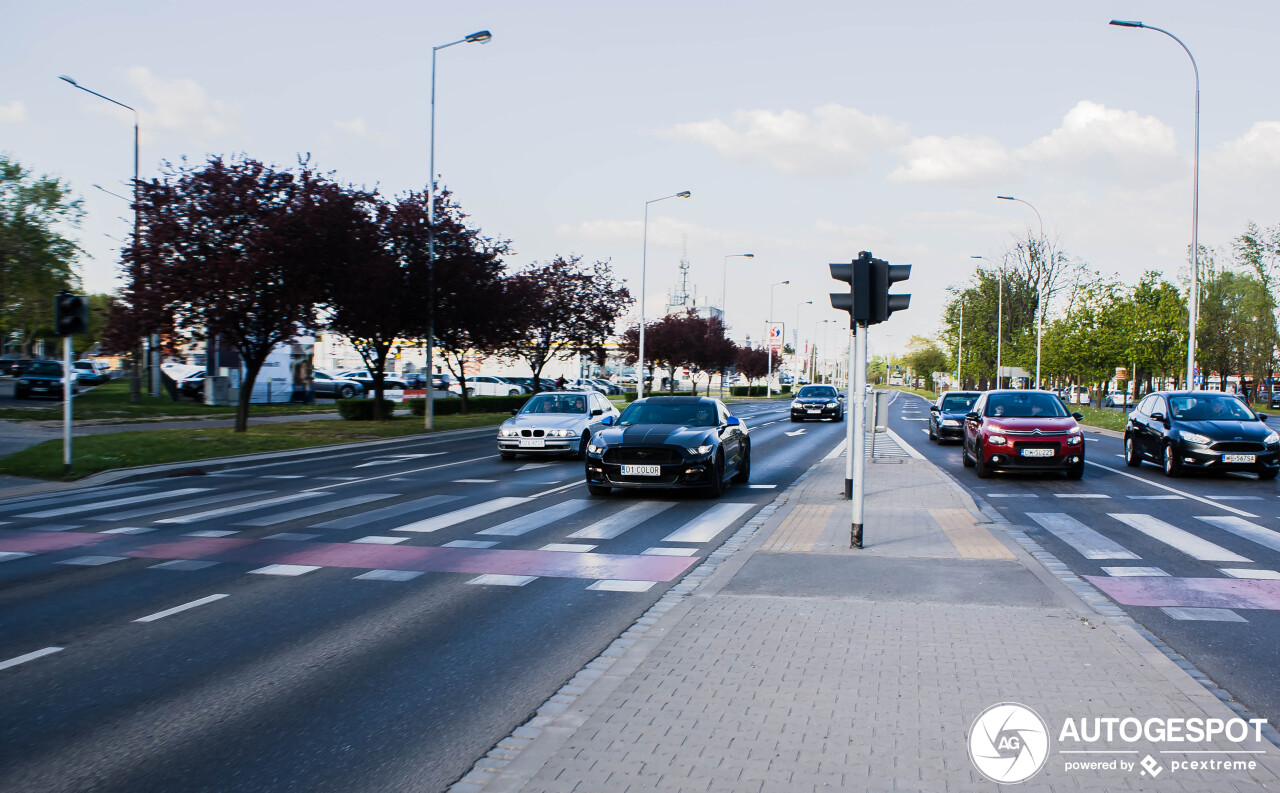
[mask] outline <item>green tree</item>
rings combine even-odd
[[[949,367],[949,357],[940,349],[935,341],[921,336],[913,336],[909,338],[907,351],[903,358],[903,363],[911,370],[915,377],[923,378],[927,382],[931,381],[934,373],[947,371]]]

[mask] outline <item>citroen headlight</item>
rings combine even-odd
[[[1083,441],[1082,436],[1078,434],[1069,435],[1067,442],[1068,445],[1080,445]]]
[[[1068,429],[1067,434],[1072,435],[1081,433],[1082,431],[1078,425]]]
[[[995,445],[1005,445],[1007,441],[1004,435],[993,434],[988,436],[988,443]]]
[[[1264,438],[1263,444],[1270,445],[1280,443],[1280,435],[1273,431]]]
[[[1182,439],[1191,443],[1206,445],[1211,443],[1212,439],[1205,435],[1183,431],[1181,434]]]
[[[499,437],[518,437],[520,434],[520,430],[513,427],[504,427],[506,426],[500,428],[499,433]]]
[[[692,455],[701,456],[709,454],[713,450],[713,445],[703,445],[696,447],[687,447],[687,451]]]

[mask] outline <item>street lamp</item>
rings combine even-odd
[[[811,300],[796,304],[796,321],[793,327],[793,365],[798,364],[799,347],[798,340],[798,331],[801,305],[812,305],[814,301]]]
[[[770,285],[770,301],[769,318],[767,321],[766,338],[765,342],[767,363],[766,390],[768,395],[772,395],[772,337],[771,333],[773,320],[774,296],[774,288],[781,285],[789,285],[789,280],[778,282]]]
[[[727,259],[737,257],[754,258],[754,253],[745,253],[741,254],[731,254],[723,256],[722,267],[722,299],[721,301],[722,323],[727,335],[728,324],[727,319]],[[722,371],[721,376],[721,397],[724,397],[725,375]]]
[[[996,387],[998,390],[1001,386],[1002,370],[1001,364],[1002,344],[1002,300],[1003,268],[998,271],[998,319],[997,342],[996,381]],[[986,256],[974,255],[969,258],[991,261]]]
[[[424,411],[424,429],[433,429],[434,420],[433,390],[434,370],[432,358],[434,343],[434,287],[435,247],[434,202],[436,175],[434,164],[436,101],[436,53],[440,50],[462,43],[487,43],[493,37],[487,29],[466,35],[463,39],[432,47],[430,107],[429,147],[428,247],[428,287],[426,348],[425,363],[427,371]]]
[[[645,202],[644,211],[643,237],[642,248],[642,277],[640,295],[640,322],[638,338],[637,375],[637,398],[642,398],[644,394],[644,357],[645,335],[645,299],[647,268],[647,217],[650,204],[674,198],[691,198],[691,191],[685,190],[673,195],[651,200]]]
[[[1200,97],[1200,89],[1198,67],[1193,55],[1183,42],[1171,33],[1158,27],[1147,25],[1140,21],[1110,20],[1110,25],[1129,28],[1144,28],[1162,33],[1176,41],[1184,50],[1192,63],[1195,81],[1194,119],[1193,184],[1192,227],[1191,243],[1193,262],[1189,307],[1187,361],[1187,386],[1190,390],[1194,385],[1196,334],[1196,327],[1198,319],[1198,193],[1199,159]]]
[[[1041,347],[1043,304],[1043,283],[1042,278],[1037,278],[1037,351],[1036,374],[1036,389],[1041,388]],[[1032,204],[1026,200],[1009,196],[997,196],[998,199],[1015,201],[1023,203],[1030,207],[1036,215],[1040,226],[1040,255],[1042,268],[1044,264],[1044,253],[1047,248],[1047,242],[1044,236],[1043,224],[1040,214]]]
[[[138,205],[139,197],[139,113],[135,108],[85,87],[69,76],[63,75],[58,77],[72,86],[133,112],[134,120],[133,153],[133,184],[134,194],[133,203],[134,215],[133,244],[135,248],[135,261],[139,227]],[[141,386],[140,366],[134,366],[131,380],[130,401],[134,403],[140,402]],[[152,396],[158,397],[161,389],[157,373],[153,378]],[[153,333],[151,346],[153,355],[157,355],[158,341]],[[153,371],[158,373],[158,367],[153,363]]]

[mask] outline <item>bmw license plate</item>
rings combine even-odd
[[[540,438],[534,439],[519,439],[519,448],[545,448],[545,440]]]
[[[1021,456],[1028,457],[1054,457],[1054,450],[1047,448],[1027,448],[1020,451]]]
[[[812,413],[816,414],[821,412],[821,409],[817,408],[809,408],[805,411],[808,413]]]
[[[1222,454],[1222,463],[1256,463],[1256,455],[1250,454]]]
[[[661,465],[653,465],[623,464],[621,474],[625,476],[659,476],[661,473]]]

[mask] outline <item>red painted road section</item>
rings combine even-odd
[[[1132,606],[1224,608],[1233,609],[1257,609],[1280,610],[1280,580],[1262,579],[1147,577],[1118,577],[1084,576],[1087,580],[1121,604]]]
[[[696,558],[525,550],[472,549],[350,543],[305,542],[241,538],[185,538],[167,542],[149,542],[131,536],[64,532],[0,531],[0,551],[43,552],[69,549],[104,543],[111,546],[100,551],[122,556],[171,560],[200,560],[243,563],[255,565],[288,564],[365,569],[387,569],[426,572],[450,572],[476,574],[501,574],[605,580],[671,581],[700,560]]]

